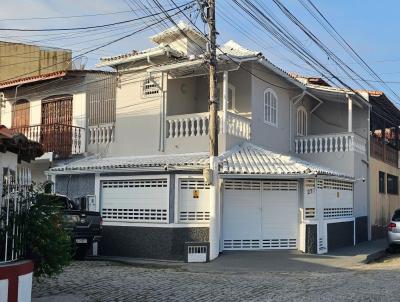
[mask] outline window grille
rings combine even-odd
[[[324,218],[330,219],[331,218],[335,218],[352,217],[353,215],[353,208],[349,207],[343,207],[339,208],[324,208]]]
[[[318,189],[327,189],[340,190],[353,191],[353,184],[354,183],[345,181],[337,180],[327,179],[325,180],[318,180],[317,185]]]
[[[144,97],[155,96],[159,95],[160,92],[158,83],[152,78],[153,79],[147,78],[143,83],[142,89],[143,95]]]

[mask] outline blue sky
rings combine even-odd
[[[386,82],[400,95],[400,36],[398,32],[400,21],[398,14],[400,7],[400,1],[394,0],[377,1],[373,0],[312,0],[338,31]],[[155,7],[154,1],[110,0],[2,0],[0,14],[0,28],[45,28],[87,26],[114,22],[130,19],[147,13],[138,3],[150,3]],[[287,70],[310,75],[319,75],[290,53],[278,43],[270,38],[267,33],[249,22],[249,18],[230,0],[217,0],[217,26],[220,34],[218,39],[220,43],[232,39],[249,48],[259,50],[274,63]],[[108,30],[92,32],[84,31],[72,33],[25,33],[6,31],[0,31],[0,39],[9,41],[28,42],[49,46],[71,48],[76,55],[142,27],[143,21],[122,25],[113,31]],[[300,4],[297,0],[281,0],[295,15],[337,55],[367,80],[372,80],[321,27]],[[158,23],[156,27],[87,55],[89,68],[94,67],[100,57],[128,52],[134,49],[140,50],[153,45],[147,37],[165,28],[167,24]],[[252,1],[261,3],[270,9],[319,59],[345,80],[348,80],[326,56],[316,49],[315,45],[292,24],[277,8],[272,0]],[[70,16],[113,13],[109,15],[75,18]],[[47,18],[50,17],[69,17],[57,19],[36,19],[14,20],[28,18]],[[159,0],[166,7],[172,7],[170,0]],[[201,21],[194,12],[191,16],[202,27]],[[178,4],[186,3],[186,0],[175,0]],[[380,83],[369,82],[381,89]],[[177,21],[186,19],[181,16],[174,19]],[[128,3],[135,12],[130,11]]]

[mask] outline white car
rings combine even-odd
[[[389,248],[393,249],[396,248],[400,248],[400,209],[396,209],[390,222],[387,227],[388,231],[387,234],[387,238],[389,246]]]

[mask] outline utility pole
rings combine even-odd
[[[217,117],[218,111],[217,88],[217,76],[216,72],[217,68],[216,47],[216,35],[215,12],[215,0],[208,0],[208,16],[207,16],[209,31],[209,97],[209,109],[210,117],[209,121],[210,157],[218,156],[218,140]]]
[[[210,253],[210,260],[215,259],[219,255],[220,219],[219,187],[218,170],[218,164],[217,160],[218,152],[218,110],[217,87],[217,67],[216,44],[216,37],[215,6],[215,0],[207,0],[207,17],[209,41],[208,49],[209,69],[209,141],[210,163],[209,167],[211,176],[210,187],[210,212],[209,231]]]

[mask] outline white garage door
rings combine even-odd
[[[210,211],[209,192],[210,186],[205,183],[204,179],[194,178],[187,178],[183,179],[179,179],[179,195],[178,199],[179,203],[179,222],[184,223],[192,223],[196,222],[203,223],[208,223],[210,219]]]
[[[298,228],[298,181],[234,181],[225,181],[223,197],[223,209],[222,226],[223,246],[225,250],[251,249],[293,249],[297,248]]]
[[[101,210],[104,221],[137,222],[168,223],[168,200],[169,196],[168,181],[165,177],[158,179],[136,179],[112,180],[102,181],[101,186]]]

